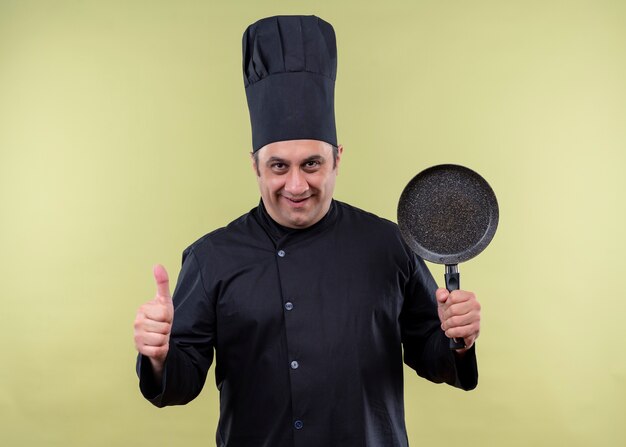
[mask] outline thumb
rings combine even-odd
[[[436,291],[436,298],[439,305],[443,305],[447,300],[449,296],[449,292],[447,289],[443,288],[438,288]]]
[[[153,267],[153,272],[155,280],[157,287],[157,297],[172,298],[169,290],[169,279],[168,274],[165,268],[162,265],[158,264]]]

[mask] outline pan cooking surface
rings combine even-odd
[[[494,193],[485,180],[473,171],[465,167],[454,165],[441,165],[427,169],[412,179],[402,193],[398,209],[398,222],[403,235],[413,250],[422,257],[432,262],[450,264],[456,264],[472,258],[483,250],[493,237],[498,222],[498,209]]]

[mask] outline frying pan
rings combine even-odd
[[[467,261],[482,252],[493,238],[498,224],[499,212],[496,197],[491,187],[479,174],[463,166],[451,164],[444,164],[428,168],[416,175],[407,185],[401,194],[398,206],[398,225],[404,240],[416,254],[428,261],[445,265],[445,281],[447,290],[452,291],[460,288],[460,275],[457,264]],[[450,339],[450,349],[459,349],[465,347],[462,339]]]

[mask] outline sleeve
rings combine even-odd
[[[413,369],[422,377],[435,383],[444,383],[466,390],[474,389],[477,385],[478,379],[478,374],[475,345],[461,356],[449,348],[449,340],[440,326],[435,295],[437,285],[422,259],[414,255],[410,264],[410,271],[404,293],[404,301],[400,316],[401,334],[404,353],[404,362]]]
[[[205,382],[207,373],[213,359],[216,326],[214,301],[205,287],[200,263],[192,249],[187,249],[183,254],[182,267],[173,296],[174,316],[168,354],[166,359],[161,383],[155,383],[149,359],[139,354],[137,361],[137,371],[140,381],[140,390],[145,398],[158,407],[186,404],[195,398],[200,392]]]

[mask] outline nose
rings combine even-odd
[[[304,173],[302,173],[300,169],[292,169],[287,175],[284,190],[293,196],[299,196],[305,193],[309,188],[308,182],[306,181]]]

